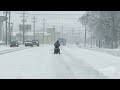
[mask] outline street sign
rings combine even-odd
[[[47,33],[54,33],[55,32],[55,28],[47,28]]]
[[[0,16],[0,22],[2,22],[6,20],[7,19],[9,19],[4,16]]]
[[[25,30],[26,31],[30,31],[31,29],[31,25],[24,25],[24,26],[20,24],[19,27],[20,32],[21,31]]]

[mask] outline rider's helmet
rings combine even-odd
[[[59,42],[58,40],[57,43]]]

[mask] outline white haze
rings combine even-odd
[[[25,12],[29,14],[26,14],[27,17],[28,15],[26,24],[30,24],[33,25],[32,21],[31,23],[32,19],[30,19],[34,16],[38,17],[37,18],[36,26],[36,30],[40,30],[41,27],[42,29],[43,22],[43,18],[47,19],[46,20],[46,28],[49,27],[55,26],[59,32],[60,29],[61,31],[61,26],[63,25],[65,30],[70,30],[72,28],[79,30],[83,28],[81,24],[78,22],[78,18],[82,16],[85,12],[86,11],[27,11]],[[11,14],[11,22],[15,23],[14,24],[14,29],[15,31],[19,29],[19,24],[23,23],[21,21],[21,19],[23,18],[19,17],[23,15],[19,13],[22,13],[22,11],[12,11]],[[3,15],[2,13],[4,12],[2,11],[0,11],[0,15]]]

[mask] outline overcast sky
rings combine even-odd
[[[27,17],[28,15],[26,24],[31,24],[33,29],[33,23],[31,22],[32,20],[31,18],[34,16],[36,16],[37,20],[36,25],[36,29],[39,30],[42,28],[43,24],[43,18],[45,18],[46,22],[46,28],[52,27],[53,25],[57,28],[58,32],[60,30],[62,25],[64,26],[65,30],[68,30],[72,28],[78,29],[82,29],[82,27],[80,23],[78,22],[78,18],[82,16],[85,12],[86,11],[27,11],[25,12],[29,14],[26,14]],[[18,29],[19,28],[19,24],[23,23],[21,21],[21,19],[23,18],[19,17],[23,15],[19,13],[22,13],[22,11],[12,11],[11,14],[11,22],[15,23],[14,24],[14,29]],[[0,15],[4,15],[1,13],[4,11],[0,11]]]

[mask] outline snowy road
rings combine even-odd
[[[48,45],[44,45],[46,46],[35,47],[28,49],[19,51],[6,54],[2,55],[0,55],[0,78],[9,78],[16,79],[14,78],[23,79],[94,79],[98,78],[99,79],[104,78],[102,79],[107,78],[101,74],[101,73],[96,70],[90,65],[88,63],[81,59],[76,58],[76,56],[74,56],[69,52],[65,50],[68,48],[64,47],[61,48],[62,54],[58,55],[54,55],[53,52],[53,47]],[[71,51],[73,50],[71,47]]]

